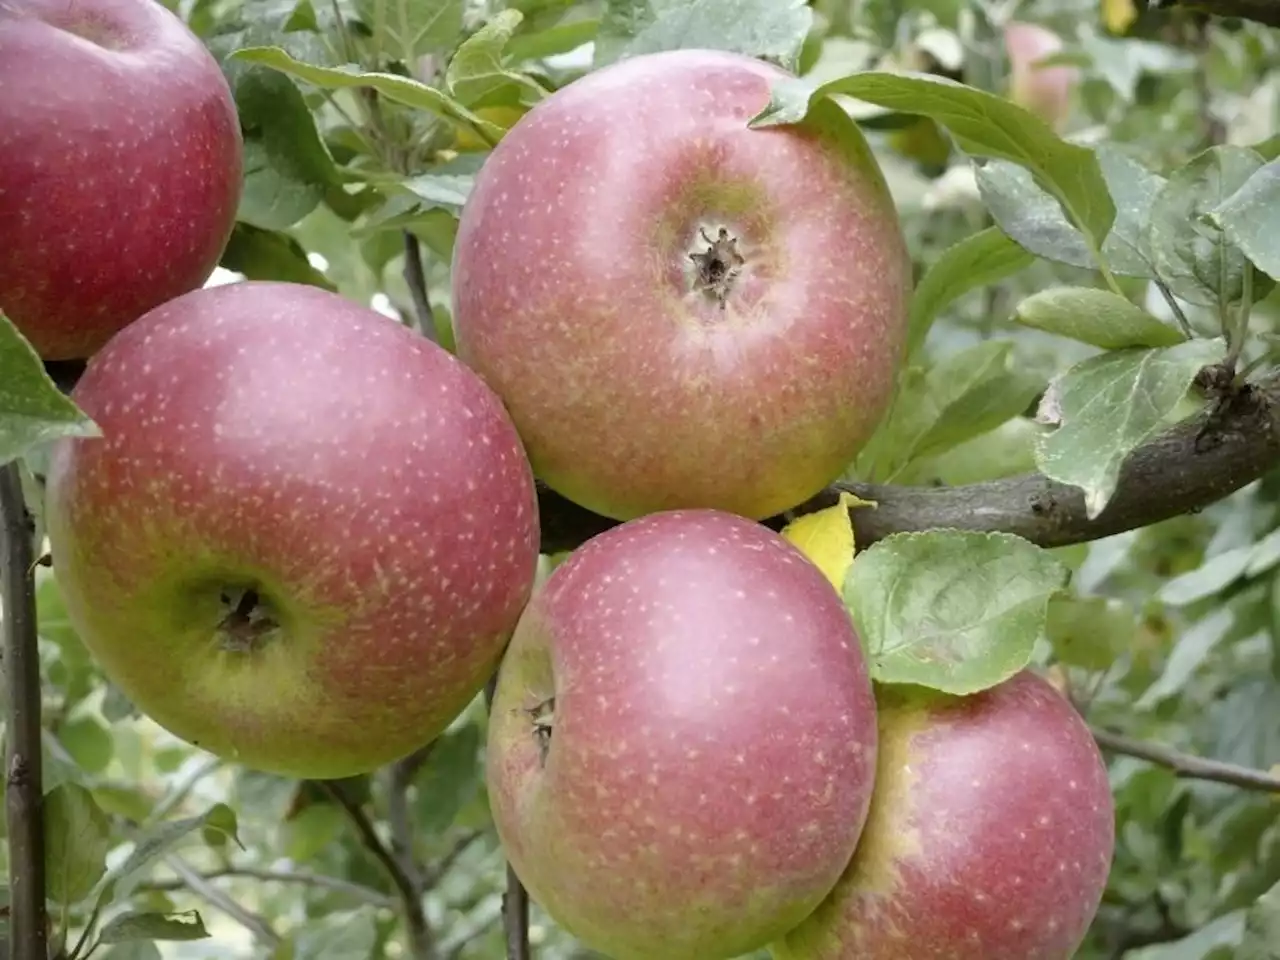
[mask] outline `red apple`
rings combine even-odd
[[[680,50],[633,57],[585,76],[542,101],[514,126],[484,164],[462,214],[453,262],[454,321],[459,355],[498,390],[520,430],[536,473],[563,496],[616,520],[672,508],[719,508],[757,519],[777,514],[810,497],[842,472],[872,433],[887,408],[904,342],[911,275],[900,224],[879,167],[855,124],[835,102],[821,101],[807,125],[750,129],[747,122],[770,102],[770,84],[787,74],[761,61],[717,50]]]
[[[1114,849],[1114,812],[1107,769],[1085,723],[1063,695],[1034,673],[1024,672],[994,688],[962,699],[899,686],[878,689],[879,762],[871,812],[850,867],[822,906],[772,950],[778,960],[1069,960],[1080,945],[1100,904]]]
[[[215,268],[232,229],[241,191],[242,147],[239,123],[229,88],[213,57],[180,19],[155,0],[0,0],[0,277],[0,307],[45,359],[85,358],[98,350],[111,335],[155,306],[202,285]]]
[[[712,960],[737,956],[763,946],[800,922],[831,889],[851,856],[870,802],[876,754],[874,700],[859,639],[841,599],[823,574],[786,540],[757,523],[714,510],[657,513],[605,531],[572,554],[539,589],[522,617],[500,671],[489,727],[487,776],[490,802],[500,839],[516,873],[550,916],[592,948],[615,959]]]
[[[1060,37],[1050,29],[1035,23],[1011,21],[1004,28],[1004,41],[1010,68],[1007,94],[1011,100],[1035,114],[1056,129],[1063,129],[1070,115],[1073,93],[1080,81],[1080,71],[1071,65],[1039,66],[1038,62],[1063,51],[1064,46]]]
[[[371,770],[424,744],[442,731],[490,677],[532,588],[538,553],[538,516],[532,474],[512,424],[492,391],[449,353],[388,318],[318,288],[288,283],[248,282],[193,291],[153,311],[119,333],[92,361],[72,397],[102,427],[103,439],[66,441],[55,448],[47,481],[47,519],[56,575],[72,621],[106,674],[145,713],[175,734],[207,750],[255,768],[297,777],[337,778]]]

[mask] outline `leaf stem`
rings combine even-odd
[[[25,960],[48,956],[42,763],[41,692],[34,573],[34,524],[23,497],[19,463],[15,460],[0,467],[0,551],[3,642],[3,664],[6,677],[8,706],[6,746],[6,818],[8,835],[11,956]]]

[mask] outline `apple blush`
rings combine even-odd
[[[877,688],[879,745],[877,784],[869,817],[850,866],[825,902],[805,921],[771,947],[775,960],[1071,960],[1100,906],[1114,851],[1114,808],[1106,766],[1088,728],[1073,706],[1045,680],[1026,670],[993,688],[962,698],[900,685]],[[861,822],[861,807],[850,808],[851,819]]]
[[[521,618],[500,669],[488,731],[487,780],[491,809],[504,850],[516,874],[548,915],[590,947],[618,960],[726,960],[762,947],[802,921],[831,890],[851,857],[871,799],[877,746],[874,700],[859,639],[840,597],[817,567],[786,540],[755,522],[715,510],[662,512],[625,523],[590,540],[560,565],[537,591]]]
[[[790,75],[757,59],[721,51],[680,50],[634,56],[584,76],[539,102],[508,132],[481,168],[461,216],[453,258],[453,305],[458,354],[500,394],[519,428],[537,476],[562,495],[597,513],[620,520],[675,508],[716,508],[757,519],[781,513],[814,495],[847,468],[888,409],[905,340],[912,270],[894,204],[873,154],[852,119],[834,101],[819,101],[803,124],[754,129],[747,124],[770,103],[771,85]]]
[[[514,428],[493,391],[446,351],[387,317],[315,287],[289,283],[247,282],[195,290],[152,311],[122,331],[90,362],[72,397],[101,428],[102,438],[63,440],[53,448],[47,483],[47,524],[57,579],[72,623],[107,676],[149,717],[190,743],[252,768],[300,778],[339,778],[373,770],[420,747],[442,732],[491,676],[533,586],[540,540],[533,477]]]
[[[0,0],[0,308],[45,360],[83,359],[95,353],[113,334],[154,307],[201,286],[213,272],[231,234],[242,189],[243,151],[239,121],[230,89],[215,59],[181,19],[156,0]]]

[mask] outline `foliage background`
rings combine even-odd
[[[404,270],[406,254],[423,256],[434,332],[449,343],[449,251],[458,211],[484,154],[483,133],[325,79],[328,89],[230,53],[251,46],[280,46],[302,62],[330,67],[353,63],[446,88],[484,120],[505,128],[538,93],[568,83],[601,58],[672,41],[637,11],[693,12],[683,44],[788,43],[790,2],[494,0],[180,0],[175,8],[219,56],[236,95],[246,139],[246,190],[236,230],[214,283],[242,276],[316,282],[414,324],[422,314]],[[352,959],[404,956],[396,894],[342,807],[316,785],[245,771],[178,742],[134,711],[94,667],[64,616],[52,575],[38,571],[40,643],[46,714],[46,790],[66,782],[87,788],[107,818],[103,843],[81,813],[63,811],[73,853],[121,864],[139,835],[165,819],[200,815],[222,803],[235,812],[237,842],[215,829],[188,833],[136,877],[131,909],[199,910],[211,938],[177,943],[127,942],[99,949],[100,960]],[[1265,770],[1280,760],[1280,478],[1272,475],[1197,514],[1055,553],[1074,570],[1075,605],[1062,605],[1038,656],[1075,692],[1092,723],[1189,752]],[[1238,21],[1208,21],[1182,10],[1141,13],[1124,1],[1046,0],[1042,2],[815,0],[816,26],[803,45],[802,67],[812,77],[833,77],[882,62],[955,71],[970,85],[1000,91],[1006,75],[997,24],[1014,15],[1061,31],[1085,77],[1068,130],[1083,144],[1114,143],[1153,169],[1170,171],[1211,142],[1257,144],[1280,131],[1280,32]],[[1240,956],[1245,909],[1280,879],[1278,797],[1179,777],[1162,766],[1120,755],[1111,759],[1119,835],[1110,886],[1081,960],[1204,960]],[[1092,352],[1092,348],[1009,322],[1023,297],[1058,283],[1094,285],[1093,272],[1043,261],[955,300],[939,317],[911,375],[934,391],[980,375],[992,406],[984,420],[910,457],[873,450],[852,475],[897,483],[968,483],[1031,470],[1034,404],[1049,378]],[[478,699],[421,763],[344,783],[389,843],[409,842],[426,879],[425,912],[438,957],[483,960],[505,956],[499,919],[505,872],[487,812],[482,772],[485,713]],[[968,158],[948,146],[928,120],[869,117],[866,128],[892,186],[919,274],[946,249],[992,223]],[[591,957],[535,909],[530,933],[536,956],[550,960]],[[904,431],[930,427],[942,414],[925,410],[888,425],[885,445],[902,451]],[[1252,314],[1266,352],[1280,316],[1280,295],[1270,294]],[[1155,315],[1171,319],[1159,292],[1143,279],[1119,279]],[[56,922],[78,933],[93,903],[71,902]]]

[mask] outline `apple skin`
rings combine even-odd
[[[492,390],[447,352],[388,318],[327,291],[293,283],[245,282],[185,294],[129,325],[93,359],[71,397],[101,426],[103,439],[61,441],[53,450],[47,481],[47,522],[57,578],[73,625],[108,677],[148,716],[192,744],[256,769],[304,778],[334,778],[364,773],[420,747],[444,729],[490,678],[532,588],[537,565],[538,517],[532,474],[513,426]],[[253,644],[219,627],[228,610],[221,592],[255,589],[281,626]]]
[[[748,121],[769,103],[770,83],[789,75],[761,61],[721,51],[681,50],[635,56],[587,75],[540,102],[508,132],[482,168],[462,213],[452,263],[457,353],[498,391],[521,432],[536,474],[558,493],[596,513],[623,520],[670,508],[716,508],[757,519],[778,514],[811,497],[842,472],[874,431],[889,404],[905,339],[911,268],[895,208],[878,165],[856,125],[834,102],[821,101],[806,126],[748,129]],[[724,226],[746,261],[723,302],[696,288],[694,255]]]
[[[202,285],[213,271],[231,233],[242,188],[243,148],[237,114],[228,85],[213,57],[184,23],[156,0],[0,0],[0,238],[0,307],[45,360],[81,359],[94,354],[114,333],[150,309]]]
[[[903,686],[878,688],[879,755],[876,793],[858,848],[844,876],[821,907],[770,950],[779,960],[1070,960],[1098,910],[1114,851],[1114,808],[1105,764],[1080,714],[1047,681],[1026,670],[994,688],[962,699]]]
[[[760,524],[715,510],[661,512],[611,528],[574,552],[535,593],[517,628],[499,673],[488,733],[487,784],[497,830],[514,871],[550,916],[589,946],[617,960],[717,960],[759,949],[801,921],[832,888],[851,856],[870,802],[877,748],[874,700],[859,640],[843,602],[824,575],[788,542]],[[536,722],[541,705],[555,697],[545,763]]]
[[[1063,51],[1064,45],[1058,34],[1039,24],[1011,20],[1004,29],[1004,41],[1010,68],[1008,91],[1009,99],[1038,116],[1056,130],[1062,130],[1070,116],[1072,95],[1080,81],[1080,70],[1068,65],[1038,67],[1036,62]]]

